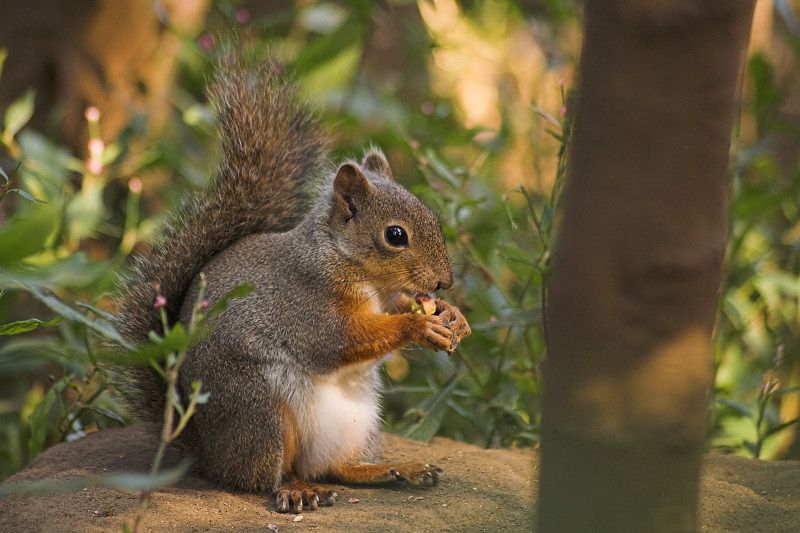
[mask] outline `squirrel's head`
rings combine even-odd
[[[355,269],[361,277],[358,281],[367,283],[380,290],[403,292],[414,294],[427,294],[435,290],[450,287],[453,282],[452,268],[438,220],[422,202],[394,180],[386,158],[380,150],[373,148],[367,152],[361,163],[346,162],[337,171],[333,184],[331,219],[332,238],[337,250]]]

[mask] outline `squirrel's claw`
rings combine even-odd
[[[338,496],[335,491],[329,490],[319,486],[309,486],[302,483],[293,483],[279,490],[276,494],[276,510],[280,513],[300,513],[304,511],[312,511],[316,510],[321,506],[332,506]]]
[[[315,487],[315,491],[319,499],[319,505],[324,506],[332,506],[335,502],[339,494],[335,491],[324,489],[320,487]]]
[[[419,322],[418,342],[424,346],[434,350],[452,351],[452,332],[444,322],[442,317],[434,315],[413,315]]]
[[[387,477],[394,481],[404,482],[416,485],[431,486],[436,485],[444,474],[444,470],[434,465],[424,464],[410,464],[398,466],[391,468],[387,471]]]
[[[443,300],[437,299],[436,301],[437,313],[443,320],[452,333],[452,350],[454,350],[460,341],[465,337],[471,334],[471,329],[465,318],[459,309]]]

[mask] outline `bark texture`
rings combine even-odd
[[[662,0],[644,3],[631,0],[591,0],[586,2],[584,42],[571,158],[546,312],[549,355],[545,375],[541,494],[538,519],[541,531],[695,531],[700,462],[707,431],[707,402],[711,376],[710,341],[715,317],[726,238],[729,196],[728,161],[731,130],[738,104],[740,72],[754,6],[750,0]]]

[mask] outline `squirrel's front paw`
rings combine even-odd
[[[421,485],[432,486],[437,484],[444,473],[444,470],[434,465],[415,463],[392,466],[387,472],[387,477],[394,481],[399,481],[417,485]]]
[[[453,333],[447,325],[442,317],[435,315],[411,315],[415,321],[415,331],[414,340],[418,343],[433,350],[453,351],[454,347],[454,337]]]
[[[471,329],[466,319],[458,308],[441,299],[436,299],[436,315],[444,319],[444,323],[450,330],[454,336],[453,343],[453,350],[463,338],[471,334]]]

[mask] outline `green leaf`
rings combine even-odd
[[[81,358],[72,353],[69,348],[60,343],[27,336],[18,336],[8,339],[4,339],[0,345],[0,375],[6,376],[27,375],[41,375],[35,373],[49,364],[54,364],[64,369],[65,372],[81,373],[83,369]]]
[[[460,185],[460,179],[437,154],[432,148],[425,148],[425,156],[431,169],[441,178],[446,181],[449,185],[455,189],[458,189]]]
[[[23,215],[18,215],[6,224],[0,227],[0,267],[18,264],[23,259],[44,249],[49,238],[59,223],[60,213],[57,205],[51,203],[42,205],[35,205],[25,211]]]
[[[115,421],[121,425],[125,425],[124,419],[118,414],[108,409],[95,406],[91,405],[87,405],[85,408],[100,415]]]
[[[31,433],[29,441],[30,458],[36,457],[43,449],[47,439],[50,429],[50,414],[56,404],[61,401],[61,396],[66,384],[65,377],[51,385],[28,419]]]
[[[93,260],[88,257],[85,252],[76,252],[62,259],[56,259],[44,265],[37,265],[37,269],[29,269],[13,272],[0,272],[0,286],[5,284],[12,285],[25,284],[43,286],[53,286],[63,288],[85,288],[91,285],[104,275],[109,275],[112,267],[111,262],[103,260]],[[75,305],[82,307],[87,306],[76,301]],[[107,316],[97,315],[107,319]],[[94,313],[96,309],[89,309]]]
[[[748,408],[742,404],[729,399],[723,398],[716,398],[715,402],[731,409],[741,415],[745,417],[752,418],[752,414]]]
[[[102,221],[105,215],[105,209],[103,201],[103,188],[100,186],[92,186],[83,190],[69,201],[66,211],[66,224],[70,238],[74,240],[80,240],[93,235]]]
[[[49,321],[45,322],[38,319],[31,319],[19,321],[3,325],[0,325],[0,336],[7,335],[15,335],[31,331],[39,327],[48,327],[56,325],[62,321],[62,317],[57,317]]]
[[[555,139],[560,142],[563,142],[563,138],[562,134],[550,128],[545,128],[545,131]]]
[[[36,198],[26,191],[21,189],[10,189],[5,193],[9,193],[13,192],[17,194],[25,199],[33,202],[42,204],[47,202],[43,200]]]
[[[6,111],[4,119],[4,135],[7,140],[13,138],[28,122],[33,114],[35,98],[35,94],[33,90],[28,90],[24,95],[12,103]]]
[[[206,314],[206,317],[211,317],[216,316],[224,312],[228,307],[230,301],[246,297],[255,290],[255,285],[251,283],[243,283],[233,288],[224,295],[210,308]]]
[[[541,218],[541,225],[545,233],[549,234],[553,218],[553,209],[549,205],[545,205]]]
[[[43,303],[49,308],[63,317],[68,320],[84,324],[91,329],[122,346],[130,349],[134,346],[129,342],[108,322],[102,319],[91,319],[65,303],[50,292],[34,285],[23,285],[37,300]]]
[[[347,20],[334,32],[316,39],[304,47],[297,56],[292,65],[299,74],[306,74],[323,64],[333,59],[343,51],[361,40],[361,26],[352,20]]]
[[[120,473],[90,476],[67,479],[47,479],[39,481],[24,483],[3,484],[0,488],[0,497],[12,494],[51,494],[71,492],[94,486],[103,486],[139,492],[144,491],[151,491],[173,485],[182,478],[188,472],[191,465],[191,461],[184,461],[175,467],[158,473],[154,475],[135,473]]]
[[[478,323],[472,326],[472,329],[476,331],[483,331],[506,327],[538,324],[541,319],[541,310],[538,306],[531,309],[524,309],[512,310],[497,317],[494,320]]]
[[[762,440],[770,436],[791,426],[800,424],[800,417],[793,419],[769,428],[762,437]]]
[[[404,432],[405,437],[426,442],[430,441],[439,429],[447,409],[447,404],[457,384],[458,379],[454,376],[443,388],[439,390],[437,394],[423,403],[420,407],[424,412],[421,418]]]
[[[107,321],[111,322],[114,320],[114,316],[108,312],[93,305],[81,302],[75,302],[76,306],[91,312],[97,316]]]
[[[0,48],[0,76],[1,78],[4,66],[4,65],[8,55],[8,52],[6,48]]]
[[[163,337],[151,332],[148,341],[132,347],[128,346],[128,350],[115,350],[102,352],[97,354],[98,359],[108,362],[121,365],[142,366],[148,365],[152,362],[161,363],[167,355],[185,350],[205,338],[210,332],[208,328],[197,328],[196,332],[190,335],[182,325],[178,323],[171,327],[168,333]]]

